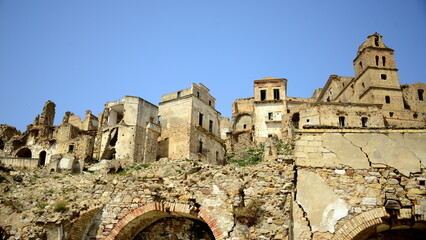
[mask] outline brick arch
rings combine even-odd
[[[387,210],[383,207],[377,208],[360,214],[354,217],[338,229],[332,239],[333,240],[351,240],[364,230],[377,225],[383,223],[383,218],[388,218],[391,216],[385,211]]]
[[[153,202],[137,208],[122,218],[112,229],[109,235],[104,240],[111,240],[132,239],[137,232],[133,230],[144,228],[162,218],[173,216],[177,216],[184,217],[204,222],[208,225],[216,240],[223,240],[223,234],[215,219],[205,208],[201,207],[198,210],[198,214],[193,206],[186,204],[173,203]]]
[[[89,229],[92,224],[93,220],[98,213],[102,210],[104,206],[100,207],[98,207],[87,211],[81,214],[79,218],[75,221],[72,224],[70,231],[70,236],[66,239],[69,240],[75,240],[84,239],[85,236],[89,230]]]

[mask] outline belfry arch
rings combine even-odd
[[[200,209],[194,209],[194,207],[186,204],[172,203],[154,202],[137,208],[122,218],[114,227],[105,239],[106,240],[140,239],[141,235],[143,236],[145,230],[154,229],[156,224],[169,224],[176,220],[180,224],[184,221],[186,223],[195,224],[197,231],[202,231],[202,233],[197,233],[207,237],[205,239],[219,240],[223,239],[222,233],[220,229],[216,224],[216,220],[206,210],[201,207]]]

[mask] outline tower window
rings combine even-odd
[[[424,99],[424,95],[423,97],[424,91],[423,89],[418,89],[418,99],[421,101],[425,100]]]
[[[200,92],[199,94],[198,90],[196,94],[199,99],[200,96]]]
[[[382,56],[382,63],[384,67],[386,64],[386,57],[384,56]]]
[[[177,93],[177,97],[181,97],[182,96],[182,92],[180,91],[178,92]]]
[[[383,80],[387,80],[387,75],[385,74],[381,74],[381,79]]]
[[[260,90],[260,100],[262,101],[266,100],[266,90]]]
[[[345,117],[341,116],[340,118],[339,116],[339,125],[340,127],[344,127],[345,125]]]
[[[362,71],[363,67],[362,62],[360,60],[359,65]]]
[[[213,132],[213,121],[211,120],[209,120],[209,132]]]
[[[379,64],[379,56],[375,56],[376,64],[377,67]]]
[[[389,96],[385,96],[385,100],[386,104],[389,104],[390,102],[390,97]]]
[[[209,105],[210,107],[212,103],[210,99],[209,101]]]
[[[367,117],[363,117],[361,118],[362,126],[363,127],[367,127],[368,125],[368,118]]]
[[[280,98],[280,94],[279,89],[275,89],[273,90],[274,96],[274,100],[279,100]]]
[[[203,114],[201,113],[199,113],[199,126],[202,126],[203,124]]]
[[[379,46],[379,41],[378,36],[374,36],[374,40],[375,46]]]

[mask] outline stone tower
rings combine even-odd
[[[404,107],[402,92],[399,81],[394,55],[394,50],[389,48],[383,43],[382,36],[377,33],[368,36],[366,41],[358,48],[357,56],[353,61],[355,73],[355,89],[352,96],[353,96],[352,102],[383,104],[383,109],[391,110],[395,109],[396,110],[403,109]]]

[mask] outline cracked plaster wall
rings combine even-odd
[[[324,167],[338,167],[347,166],[356,169],[366,169],[372,167],[382,167],[386,166],[393,167],[406,176],[408,176],[412,173],[420,172],[422,166],[426,166],[426,133],[422,132],[402,133],[395,131],[385,131],[373,133],[367,132],[350,133],[330,132],[307,134],[299,135],[295,143],[295,150],[296,164],[301,166]]]

